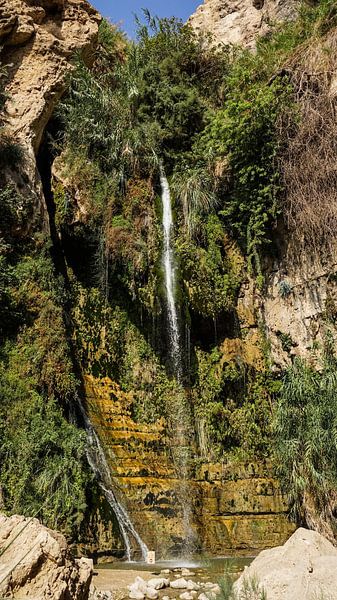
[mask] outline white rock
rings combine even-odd
[[[113,600],[112,592],[108,591],[102,591],[98,590],[94,587],[91,587],[89,596],[89,600]]]
[[[244,579],[249,579],[255,576],[259,583],[260,587],[265,589],[269,600],[285,600],[321,598],[337,599],[336,593],[337,587],[337,549],[327,540],[316,532],[299,528],[283,546],[261,552],[235,584],[235,588],[238,593],[242,590]]]
[[[211,582],[208,582],[204,584],[204,588],[206,589],[210,589],[214,588],[215,584]]]
[[[190,593],[188,592],[186,592],[182,594],[178,597],[182,600],[193,600],[194,596]]]
[[[174,581],[171,581],[170,586],[175,589],[187,589],[187,587],[188,583],[186,579],[182,578],[180,578]]]
[[[150,600],[157,600],[159,596],[158,591],[152,587],[150,586],[148,586],[146,590],[146,598],[148,598]]]
[[[202,593],[198,596],[198,600],[208,600],[208,596],[204,593]]]
[[[188,580],[187,585],[187,589],[190,591],[198,591],[200,590],[200,586],[195,582],[191,581],[193,580]]]
[[[128,585],[129,594],[129,598],[133,599],[134,600],[143,600],[145,596],[147,588],[147,584],[146,583],[141,577],[137,576],[134,582],[134,583],[129,586]]]
[[[163,595],[162,600],[170,600],[170,597],[168,596],[164,596]]]
[[[217,584],[215,584],[212,589],[211,591],[215,593],[215,594],[219,594],[221,591],[220,586]]]
[[[147,583],[148,586],[153,588],[156,590],[162,589],[170,586],[170,580],[166,578],[152,578],[154,579],[150,579]]]
[[[186,568],[182,568],[181,573],[183,577],[189,577],[194,576],[194,573],[190,571],[190,570]]]
[[[129,594],[129,598],[133,600],[144,600],[145,596],[146,595],[142,592],[136,589],[132,589],[134,590],[130,590]]]
[[[13,598],[28,598],[36,600],[48,597],[52,599],[67,598],[74,600],[81,600],[88,597],[92,574],[92,561],[83,558],[79,559],[73,559],[64,536],[43,526],[37,519],[28,519],[22,516],[14,515],[10,517],[0,514],[0,548],[4,549],[1,556],[0,577],[0,597]]]
[[[169,569],[162,569],[161,572],[162,575],[166,575],[171,573],[171,570]]]

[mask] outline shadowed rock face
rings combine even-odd
[[[272,23],[285,20],[293,17],[299,4],[298,0],[204,0],[204,3],[199,6],[196,11],[191,17],[189,21],[193,28],[197,30],[213,34],[216,43],[231,44],[239,44],[247,47],[254,48],[257,37],[265,35],[270,31],[270,27]]]
[[[15,515],[10,518],[0,514],[0,547],[2,551],[0,569],[0,595],[13,599],[25,597],[40,600],[47,598],[53,598],[53,600],[87,600],[92,574],[92,562],[88,559],[74,560],[71,556],[64,536],[41,525],[37,519],[28,519],[24,517]]]

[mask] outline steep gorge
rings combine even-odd
[[[306,241],[306,230],[295,232],[293,223],[273,214],[266,191],[267,234],[273,250],[260,252],[258,239],[243,245],[233,217],[220,212],[219,204],[226,206],[236,175],[228,169],[229,148],[219,149],[221,120],[207,130],[207,119],[221,115],[222,105],[231,107],[232,97],[224,98],[222,87],[227,85],[228,56],[202,50],[189,31],[185,33],[175,23],[155,24],[150,39],[143,29],[138,59],[120,34],[104,25],[98,38],[99,15],[85,2],[17,4],[15,20],[10,1],[1,22],[7,101],[2,143],[21,146],[15,169],[4,161],[2,190],[14,184],[14,198],[3,195],[2,201],[11,219],[2,227],[6,256],[3,310],[11,319],[4,329],[8,344],[2,349],[4,384],[1,396],[4,408],[8,394],[20,401],[20,391],[13,393],[13,372],[17,371],[35,392],[60,404],[67,421],[74,421],[78,393],[105,451],[116,496],[127,510],[147,546],[163,556],[184,552],[186,537],[185,498],[191,498],[191,536],[197,549],[216,554],[254,552],[283,542],[294,528],[272,464],[270,422],[280,385],[280,374],[297,355],[317,362],[328,330],[334,338],[336,288],[334,235],[321,256]],[[160,267],[162,248],[159,163],[153,158],[157,153],[165,162],[173,197],[174,236],[179,272],[176,298],[182,349],[182,377],[174,377],[168,344],[163,274]],[[82,449],[83,475],[74,475],[74,490],[82,476],[86,499],[79,499],[80,529],[71,525],[69,535],[83,552],[122,557],[124,543],[114,514],[88,473]],[[281,56],[286,74],[298,95],[297,73],[308,73],[305,90],[334,100],[335,30],[331,26],[311,52],[306,50],[297,64]],[[1,481],[6,509],[32,511],[15,492],[25,482],[5,473]],[[271,107],[263,122],[247,123],[265,136],[277,115],[273,89],[268,82],[260,86]],[[203,156],[213,143],[219,152],[210,168]],[[151,92],[163,83],[163,95],[152,104]],[[177,43],[177,57],[168,62],[172,40]],[[311,73],[323,65],[328,82]],[[252,43],[253,32],[247,41],[236,35],[224,40]],[[139,69],[127,80],[126,64]],[[262,195],[261,188],[248,188],[242,193]],[[262,115],[264,106],[259,95],[253,97]],[[49,261],[49,231],[52,235],[52,266]],[[83,57],[73,67],[72,60],[79,49]],[[198,70],[190,72],[189,52]],[[76,72],[71,82],[64,77],[73,68]],[[192,194],[201,187],[199,205]],[[159,76],[152,56],[159,56]],[[33,491],[32,498],[37,502],[41,491]],[[66,85],[70,90],[59,107]],[[284,194],[288,194],[292,181],[287,181]],[[235,114],[226,113],[238,127]],[[187,62],[178,65],[183,51]],[[47,236],[43,242],[39,236],[42,229]],[[26,267],[33,255],[36,264]],[[36,262],[46,255],[44,266]],[[61,473],[55,470],[56,486]],[[75,445],[86,444],[83,436]],[[29,314],[22,314],[22,303]]]

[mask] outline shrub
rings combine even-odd
[[[297,358],[285,374],[280,396],[276,406],[274,422],[276,462],[285,493],[289,497],[292,515],[300,523],[317,530],[332,540],[334,535],[334,515],[336,507],[337,489],[337,366],[336,358],[330,353],[325,354],[321,370],[317,371],[304,360]]]

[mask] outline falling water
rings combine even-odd
[[[180,483],[178,491],[179,499],[182,507],[184,535],[184,554],[190,554],[196,539],[191,524],[193,519],[189,484],[189,467],[191,456],[191,452],[189,431],[191,423],[190,409],[186,394],[181,385],[183,373],[182,353],[177,311],[175,302],[176,282],[174,250],[172,244],[173,223],[170,190],[168,182],[163,169],[161,169],[160,179],[162,194],[163,216],[163,262],[165,277],[165,283],[167,307],[169,343],[169,352],[175,376],[180,385],[180,389],[171,400],[169,410],[172,430],[173,434],[172,445],[173,460],[178,474]]]
[[[125,546],[127,560],[131,562],[132,548],[130,536],[136,541],[141,551],[142,559],[146,560],[148,549],[138,533],[135,529],[125,508],[120,504],[112,490],[113,486],[110,471],[99,439],[89,419],[79,398],[78,399],[78,404],[83,420],[88,439],[87,452],[87,458],[90,466],[97,478],[98,483],[104,494],[107,501],[116,515]]]
[[[163,256],[163,262],[165,277],[165,282],[167,305],[170,348],[170,355],[172,362],[173,368],[179,382],[181,381],[182,373],[182,366],[181,355],[180,338],[177,312],[175,302],[175,290],[176,286],[175,273],[174,255],[171,242],[172,236],[173,223],[170,190],[168,182],[163,169],[161,169],[160,178],[162,193],[163,217],[163,235],[164,239]]]

